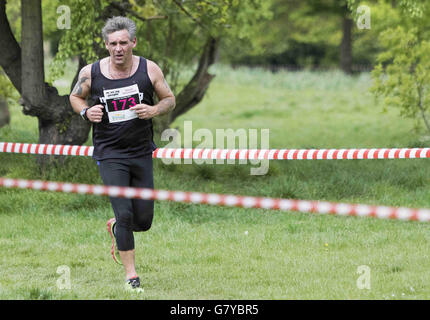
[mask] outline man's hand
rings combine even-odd
[[[138,104],[134,106],[129,108],[130,110],[134,110],[138,116],[139,119],[150,119],[158,115],[158,108],[154,106],[152,106],[145,104]]]
[[[86,112],[86,115],[89,120],[89,121],[93,122],[98,123],[102,121],[103,111],[104,106],[100,104],[90,107]]]

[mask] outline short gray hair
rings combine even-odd
[[[136,25],[133,20],[130,19],[126,17],[120,16],[116,16],[111,18],[110,18],[106,21],[105,25],[102,30],[102,35],[104,40],[107,41],[108,39],[108,35],[112,33],[117,31],[124,30],[124,29],[128,31],[130,40],[134,39],[136,35]]]

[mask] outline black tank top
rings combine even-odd
[[[137,70],[132,76],[122,79],[109,79],[102,74],[100,68],[100,60],[92,64],[91,73],[91,105],[101,104],[104,105],[102,121],[99,123],[93,123],[93,145],[94,147],[93,158],[97,160],[102,160],[112,158],[132,158],[151,155],[156,148],[153,139],[153,133],[152,120],[138,119],[134,113],[127,108],[139,103],[144,103],[150,105],[154,105],[153,97],[154,89],[147,72],[147,61],[144,57],[139,57],[139,65]]]

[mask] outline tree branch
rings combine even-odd
[[[190,13],[185,9],[179,1],[175,0],[172,1],[180,8],[181,12],[182,11],[191,19],[200,26],[205,29],[206,29],[206,27]]]
[[[168,16],[160,16],[162,15],[147,17],[146,18],[139,15],[132,10],[128,8],[123,4],[115,2],[113,2],[109,4],[109,6],[118,10],[121,12],[129,14],[134,17],[142,21],[159,20],[163,20],[168,19]]]
[[[21,49],[19,45],[14,36],[9,24],[6,13],[6,0],[0,0],[0,46],[2,49],[2,53],[0,56],[0,64],[16,89],[21,93]]]
[[[176,106],[170,114],[170,123],[174,121],[178,117],[191,109],[201,101],[211,81],[215,76],[208,73],[208,69],[215,61],[219,45],[219,40],[211,37],[209,37],[206,43],[202,54],[200,58],[198,67],[193,77],[180,93],[178,95],[176,101]]]
[[[418,97],[419,101],[418,102],[418,106],[420,110],[422,117],[427,128],[430,133],[430,125],[425,114],[425,111],[423,106],[422,97],[422,86],[418,86],[417,90],[418,92]]]

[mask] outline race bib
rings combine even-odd
[[[105,103],[106,109],[110,123],[120,122],[130,120],[138,117],[134,110],[129,110],[129,108],[141,103],[141,99],[143,98],[143,94],[139,92],[138,84],[136,84],[129,86],[120,88],[105,90],[103,90],[104,94],[104,98],[100,99]]]

